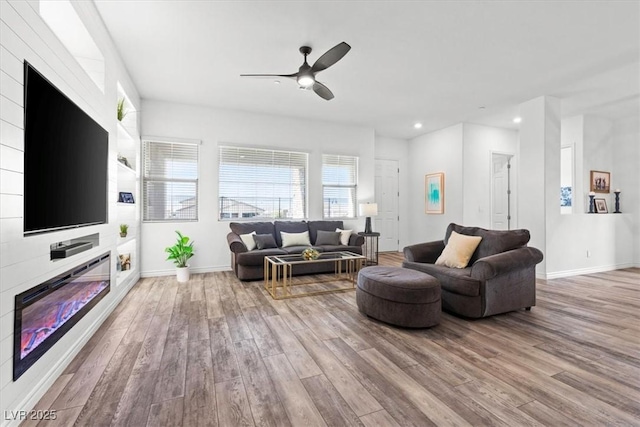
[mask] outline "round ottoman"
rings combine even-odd
[[[356,294],[356,299],[359,310],[364,314],[375,319],[397,326],[417,328],[430,327],[439,324],[441,313],[441,291],[440,282],[431,275],[413,270],[396,267],[373,266],[363,268],[358,275]]]

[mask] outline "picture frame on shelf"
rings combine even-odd
[[[134,198],[132,193],[128,192],[119,192],[119,198],[117,202],[134,204],[135,203]]]
[[[126,271],[131,269],[131,256],[128,252],[127,254],[120,254],[119,257],[119,261],[121,269],[121,271]]]
[[[596,197],[595,202],[596,213],[608,213],[608,210],[606,200],[603,198],[597,198]]]
[[[610,172],[590,170],[590,191],[597,193],[610,193],[610,187],[611,179]]]
[[[425,214],[444,214],[444,173],[434,173],[425,175]]]

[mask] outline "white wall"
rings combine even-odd
[[[410,175],[411,177],[409,162],[409,142],[406,140],[375,135],[375,158],[385,160],[397,160],[400,171],[399,176],[399,252],[408,245],[410,229],[409,215],[410,209]]]
[[[511,154],[515,156],[512,165],[511,173],[512,183],[512,215],[511,228],[517,228],[517,194],[518,160],[517,155],[518,143],[518,131],[466,123],[463,126],[463,163],[464,167],[463,176],[464,187],[463,196],[463,225],[476,226],[487,228],[491,228],[491,196],[492,174],[491,166],[492,158],[492,153]]]
[[[163,249],[171,244],[175,237],[174,230],[179,230],[194,240],[196,254],[190,262],[194,271],[211,271],[230,269],[230,253],[225,239],[229,231],[229,221],[218,221],[218,144],[231,144],[309,152],[308,220],[322,219],[322,193],[321,174],[323,153],[359,156],[358,201],[372,201],[374,196],[374,133],[372,129],[331,123],[176,104],[154,101],[144,101],[142,107],[142,135],[201,140],[199,171],[199,221],[192,222],[142,223],[142,276],[173,274],[172,264],[167,261]],[[356,220],[345,221],[345,226],[360,231],[364,229],[364,217]]]
[[[589,116],[577,116],[562,121],[562,145],[572,143],[575,147],[575,197],[576,205],[572,214],[562,216],[559,209],[551,209],[547,215],[546,270],[543,277],[550,278],[561,277],[624,268],[637,264],[638,243],[638,211],[638,171],[640,164],[638,160],[638,138],[637,127],[629,129],[622,124],[617,127],[618,133],[614,134],[614,123],[601,117]],[[588,197],[590,177],[590,170],[611,171],[611,188],[629,189],[628,204],[621,214],[588,214]],[[606,194],[597,193],[596,197],[605,197],[610,212],[614,211],[614,193]]]
[[[458,124],[444,129],[414,138],[409,143],[409,171],[410,175],[409,192],[409,227],[410,235],[407,243],[412,244],[443,239],[447,225],[452,222],[463,224],[463,124]],[[444,186],[444,197],[445,205],[444,214],[425,214],[425,174],[441,172],[445,173]]]
[[[1,17],[1,69],[2,73],[0,123],[0,306],[0,399],[3,411],[30,410],[128,290],[127,286],[115,287],[115,252],[117,239],[116,208],[117,194],[114,173],[117,169],[116,156],[116,80],[122,81],[137,108],[139,98],[92,2],[78,2],[73,5],[105,57],[105,93],[101,92],[94,83],[39,16],[37,1],[1,1],[0,5]],[[30,63],[109,132],[110,155],[109,172],[109,224],[23,237],[23,155],[24,151],[23,112],[23,60]],[[112,291],[19,379],[14,382],[12,376],[14,296],[106,251],[112,251]],[[86,235],[99,232],[99,246],[68,259],[52,262],[49,255],[49,244]],[[16,424],[3,417],[2,425]]]

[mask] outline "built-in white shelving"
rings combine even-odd
[[[140,193],[140,139],[138,131],[138,115],[133,110],[133,106],[122,87],[118,83],[118,99],[125,99],[125,107],[129,112],[117,125],[117,193],[118,201],[121,192],[132,193],[135,203],[116,202],[117,212],[117,250],[116,263],[117,275],[116,282],[119,286],[139,276],[140,267],[138,261],[140,222],[140,212],[138,208],[138,204]],[[119,236],[119,224],[128,224],[129,228],[127,236],[123,238]],[[129,270],[122,270],[120,257],[122,255],[129,258]]]

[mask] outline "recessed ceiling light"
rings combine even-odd
[[[279,85],[281,83],[280,80],[274,80],[274,84]]]
[[[423,126],[422,123],[418,122],[414,124],[414,128],[417,129],[423,128],[421,127]]]
[[[513,122],[517,124],[522,122],[522,118],[520,117],[515,117],[513,120]]]

